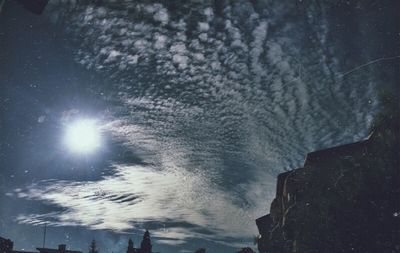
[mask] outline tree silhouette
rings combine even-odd
[[[134,244],[134,243],[130,237],[128,243],[127,253],[135,253]]]
[[[98,253],[98,251],[96,247],[96,241],[93,239],[89,247],[89,253]]]
[[[148,230],[147,229],[143,236],[143,238],[141,244],[140,253],[151,253],[152,251],[152,247],[151,243],[150,234]]]

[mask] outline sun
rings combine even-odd
[[[67,126],[64,139],[65,143],[69,150],[75,153],[89,153],[99,148],[101,143],[101,135],[100,130],[95,120],[91,119],[82,119],[74,121]]]

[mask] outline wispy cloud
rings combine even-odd
[[[78,182],[52,180],[39,182],[28,187],[26,191],[17,190],[13,193],[18,197],[26,199],[40,201],[61,208],[61,210],[42,215],[30,214],[17,216],[17,221],[32,224],[38,224],[48,221],[55,226],[83,226],[93,229],[109,229],[121,232],[143,227],[147,223],[157,223],[159,227],[152,234],[171,244],[183,243],[185,239],[193,237],[216,239],[220,236],[210,236],[215,230],[220,232],[222,236],[239,236],[243,234],[254,233],[253,224],[242,222],[245,214],[240,207],[232,203],[231,196],[210,186],[206,178],[181,169],[158,171],[151,167],[118,165],[114,167],[114,172],[112,176],[105,176],[101,180]],[[175,224],[181,223],[183,227],[171,227],[170,220]],[[196,228],[201,228],[209,233],[196,232]]]

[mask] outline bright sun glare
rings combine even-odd
[[[72,152],[79,153],[88,153],[97,149],[100,145],[101,138],[100,131],[97,125],[95,120],[87,119],[82,119],[74,122],[67,126],[65,137],[65,142],[68,147]]]

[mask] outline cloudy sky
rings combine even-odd
[[[376,97],[382,86],[394,83],[399,61],[398,36],[393,1],[367,1],[363,3],[315,4],[298,1],[71,1],[51,1],[42,16],[35,16],[11,1],[6,2],[0,15],[0,131],[0,235],[14,240],[16,248],[32,249],[41,245],[43,225],[48,224],[47,246],[55,247],[59,243],[66,242],[70,248],[86,251],[90,240],[95,237],[99,242],[100,252],[124,252],[130,236],[138,246],[143,229],[150,229],[155,250],[163,252],[191,252],[200,247],[206,247],[211,252],[233,252],[240,247],[252,246],[257,231],[254,220],[268,212],[270,203],[275,193],[275,179],[278,173],[301,166],[306,154],[314,150],[364,139],[368,134],[368,128],[378,105]],[[93,152],[82,154],[71,151],[64,140],[68,127],[79,119],[92,119],[101,135],[100,146]]]

